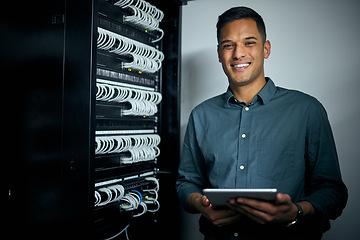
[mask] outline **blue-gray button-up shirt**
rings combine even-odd
[[[266,78],[267,83],[249,105],[238,101],[229,89],[223,94],[210,99],[197,106],[191,113],[186,132],[178,174],[177,189],[180,201],[187,210],[187,199],[190,194],[195,192],[202,193],[202,188],[277,188],[279,192],[289,194],[293,202],[306,200],[311,202],[315,208],[325,219],[325,226],[329,218],[336,218],[345,206],[347,198],[347,190],[342,181],[335,145],[330,125],[325,111],[322,105],[314,98],[301,92],[282,88],[275,86],[271,79]]]

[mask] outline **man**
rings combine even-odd
[[[244,7],[237,7],[228,10],[219,17],[217,25],[218,57],[229,82],[229,87],[226,93],[210,99],[197,106],[191,113],[185,137],[179,170],[177,189],[180,201],[188,212],[201,213],[200,230],[207,239],[321,239],[322,233],[330,228],[329,219],[334,219],[340,215],[347,202],[347,189],[342,180],[333,136],[325,110],[316,99],[299,91],[289,90],[275,86],[272,80],[264,76],[264,60],[270,56],[271,44],[266,38],[266,30],[262,17],[252,9]],[[230,199],[226,209],[215,209],[201,190],[205,188],[277,188],[279,192],[274,203],[244,198]]]

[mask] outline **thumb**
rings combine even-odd
[[[291,199],[289,195],[287,194],[278,193],[276,197],[275,203],[278,205],[283,204],[287,204],[291,203]]]

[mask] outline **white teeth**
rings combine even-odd
[[[234,67],[241,68],[242,67],[246,67],[250,65],[249,63],[245,63],[247,64],[242,64],[234,65]]]

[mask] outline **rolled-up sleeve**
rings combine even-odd
[[[187,212],[191,212],[187,204],[187,200],[191,193],[197,192],[202,194],[202,190],[206,185],[206,172],[204,164],[204,159],[202,154],[198,146],[197,142],[195,129],[194,116],[193,111],[190,116],[187,128],[185,135],[182,153],[178,173],[178,179],[176,185],[178,196],[181,204]]]

